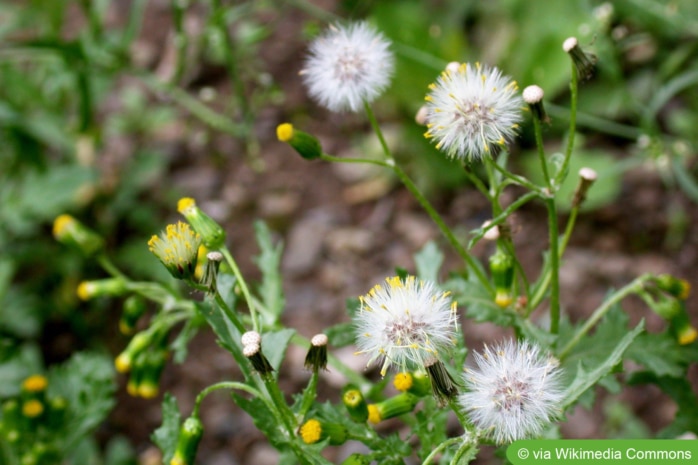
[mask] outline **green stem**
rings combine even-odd
[[[562,361],[601,318],[617,303],[627,296],[631,294],[640,292],[645,283],[654,277],[650,274],[645,274],[640,276],[616,292],[599,307],[598,307],[592,315],[558,354],[558,359]]]
[[[186,61],[186,53],[188,46],[188,38],[184,26],[184,19],[188,3],[184,1],[176,0],[171,0],[171,7],[175,32],[174,41],[176,53],[175,64],[175,70],[172,76],[171,82],[177,84],[181,79],[184,73],[184,69]]]
[[[570,89],[571,93],[570,100],[570,113],[569,130],[564,158],[562,165],[555,178],[555,185],[557,186],[561,185],[565,178],[568,168],[574,146],[576,130],[576,126],[578,99],[578,80],[577,71],[573,61],[571,59],[571,74]]]
[[[537,192],[528,192],[513,202],[497,216],[491,220],[489,227],[493,227],[502,223],[516,210],[528,202],[540,196]],[[472,248],[485,234],[486,230],[481,227],[475,235],[468,244],[468,249]]]
[[[453,437],[442,442],[435,448],[432,451],[424,460],[421,465],[427,465],[431,464],[438,454],[443,450],[444,450],[451,445],[461,441],[463,439],[460,437]]]
[[[205,397],[209,395],[211,392],[222,389],[239,390],[246,392],[254,396],[263,401],[273,414],[275,410],[273,404],[270,403],[268,399],[264,398],[260,392],[256,389],[243,383],[237,382],[220,382],[207,387],[200,392],[196,398],[194,407],[192,412],[192,416],[197,417],[199,416],[200,405]]]
[[[533,296],[529,298],[528,310],[525,316],[528,316],[540,303],[544,297],[545,291],[549,286],[551,278],[551,271],[549,268],[544,271],[544,274],[539,283]],[[571,210],[566,227],[559,246],[558,254],[561,259],[564,254],[576,222],[579,210],[579,207],[575,207]]]
[[[256,306],[248,287],[237,264],[227,248],[224,246],[218,250],[222,253],[236,278],[236,282],[240,287],[241,291],[249,309],[254,331],[259,332],[259,326]]]
[[[275,380],[272,374],[261,376],[261,377],[269,394],[272,401],[280,415],[281,420],[289,435],[291,438],[295,433],[295,419],[279,387],[276,378]]]
[[[553,192],[553,186],[548,169],[547,163],[542,137],[542,132],[541,123],[537,117],[533,117],[534,129],[536,143],[538,155],[545,181],[546,186],[550,189],[551,193]]]
[[[477,264],[471,255],[458,240],[437,212],[402,169],[393,163],[389,165],[393,171],[435,223],[447,240],[475,275],[485,289],[492,294],[494,291],[492,285],[481,269]]]
[[[313,371],[307,387],[304,391],[301,404],[297,416],[300,422],[303,420],[310,409],[317,395],[318,373],[317,371]]]
[[[387,162],[390,163],[392,160],[394,164],[394,161],[392,155],[386,142],[379,124],[371,107],[368,102],[364,101],[364,105],[366,113],[372,127],[380,142],[385,157]]]
[[[127,276],[120,271],[111,261],[107,255],[102,253],[96,257],[97,261],[102,268],[113,277],[120,278],[128,281]]]
[[[555,202],[555,198],[548,198],[546,203],[548,214],[550,246],[549,250],[550,262],[551,289],[550,300],[550,333],[557,334],[559,330],[560,310],[560,301],[559,276],[560,258],[558,244],[558,232],[557,215]]]
[[[229,307],[222,297],[219,292],[215,292],[214,300],[223,311],[226,316],[235,326],[240,333],[240,334],[244,334],[247,330],[246,329],[238,317],[234,310]]]
[[[500,166],[495,162],[490,164],[498,171],[507,179],[513,183],[520,186],[524,187],[533,192],[537,192],[540,196],[544,196],[545,193],[543,189],[522,176],[512,173],[505,169]]]

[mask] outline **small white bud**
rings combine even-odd
[[[261,345],[261,337],[259,333],[255,331],[249,331],[244,333],[241,338],[241,342],[244,347],[252,345]]]
[[[523,97],[524,101],[530,105],[539,103],[543,100],[544,93],[543,89],[536,85],[532,85],[527,87],[523,90]]]
[[[484,233],[483,237],[485,240],[492,241],[496,241],[500,236],[499,226],[494,226],[489,229]],[[482,228],[486,228],[491,224],[491,220],[487,220],[483,224]]]
[[[598,175],[597,175],[596,171],[592,169],[587,167],[584,167],[579,170],[579,176],[583,179],[587,181],[592,182],[596,180]]]
[[[321,334],[316,334],[311,340],[311,344],[316,347],[326,346],[328,343],[328,338],[325,334],[319,333]]]
[[[574,37],[568,37],[563,43],[563,49],[566,53],[570,53],[572,50],[578,46],[578,40]]]

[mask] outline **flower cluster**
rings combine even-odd
[[[301,74],[311,97],[331,111],[341,111],[348,110],[355,112],[360,111],[365,102],[371,102],[387,88],[393,71],[394,58],[389,49],[390,43],[383,35],[363,21],[342,26],[331,27],[310,44],[310,53]]]
[[[389,366],[394,363],[403,370],[409,364],[422,368],[433,363],[434,359],[440,359],[454,343],[457,326],[456,303],[449,298],[449,293],[439,291],[433,283],[419,280],[413,276],[409,276],[404,280],[398,277],[386,278],[387,286],[377,285],[367,294],[361,297],[361,307],[355,318],[358,352],[370,355],[369,364],[378,359],[383,358],[381,375],[385,375]]]
[[[518,343],[512,341],[493,347],[486,346],[483,354],[475,353],[476,369],[466,368],[464,379],[467,391],[459,396],[460,405],[469,413],[472,422],[489,437],[499,444],[509,443],[515,440],[538,436],[548,424],[561,413],[559,409],[563,396],[559,383],[560,373],[558,361],[552,357],[543,355],[538,347],[527,342]]]
[[[518,92],[518,86],[510,77],[503,75],[499,69],[476,63],[476,65],[452,63],[442,72],[437,81],[429,86],[430,91],[426,97],[426,116],[427,130],[425,137],[435,140],[437,148],[447,153],[449,157],[464,160],[476,160],[490,154],[498,147],[504,146],[515,134],[520,121],[523,102]]]

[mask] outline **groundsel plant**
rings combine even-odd
[[[457,63],[435,71],[437,81],[425,91],[427,104],[417,120],[427,125],[426,137],[436,142],[435,151],[460,167],[492,206],[490,221],[470,232],[467,244],[457,237],[393,156],[370,105],[389,85],[394,60],[387,38],[364,22],[332,26],[311,43],[302,76],[311,98],[331,111],[359,111],[363,108],[384,152],[382,159],[346,159],[325,153],[316,137],[284,121],[277,129],[277,136],[310,162],[369,163],[391,171],[432,219],[463,264],[440,281],[443,254],[433,242],[416,255],[414,273],[401,270],[347,305],[351,323],[340,323],[311,338],[283,325],[284,298],[279,269],[281,249],[264,223],[255,224],[261,280],[253,286],[242,273],[226,244],[225,230],[191,198],[182,198],[176,207],[187,222],[178,222],[150,240],[150,248],[176,282],[134,281],[105,256],[102,237],[72,217],[59,216],[53,229],[57,240],[97,259],[110,277],[82,284],[81,298],[125,297],[121,329],[131,339],[115,360],[117,371],[129,376],[129,393],[148,398],[156,396],[161,369],[170,358],[179,363],[186,357],[186,344],[204,320],[241,369],[237,379],[225,379],[202,390],[184,420],[174,396],[164,394],[162,426],[152,435],[167,465],[195,464],[198,447],[208,434],[199,410],[210,392],[225,388],[279,451],[279,463],[326,464],[331,462],[349,464],[465,464],[477,457],[481,448],[506,446],[517,439],[560,436],[559,424],[585,393],[610,374],[619,372],[628,357],[647,370],[636,382],[657,382],[669,390],[684,381],[696,335],[684,305],[689,292],[686,282],[673,276],[644,274],[613,292],[585,320],[572,324],[561,312],[559,267],[586,194],[597,178],[588,168],[580,172],[573,204],[561,234],[555,199],[568,172],[575,145],[578,78],[591,76],[588,65],[593,62],[578,43],[559,51],[570,56],[570,124],[565,147],[551,163],[541,137],[546,120],[543,88],[531,87],[521,96],[514,80],[492,65]],[[538,200],[548,212],[548,246],[542,267],[532,279],[520,264],[508,220],[522,205]],[[507,169],[508,147],[525,121],[532,125],[544,180],[540,185]],[[307,385],[298,393],[282,392],[278,379],[288,345],[306,348]],[[643,321],[631,328],[619,302],[635,294],[667,322],[664,331],[647,334]],[[485,321],[507,328],[510,340],[490,341],[483,351],[471,354],[460,328]],[[346,385],[333,401],[318,402],[317,393],[325,369],[341,374]],[[368,359],[369,370],[355,372],[332,355],[332,349],[352,344],[357,355]],[[648,345],[654,347],[671,367],[658,372],[645,356]],[[676,422],[665,434],[677,436],[695,423],[681,416],[682,404]],[[485,238],[492,256],[482,262],[471,253],[474,245]],[[381,426],[385,421],[404,422],[410,432],[396,433]],[[504,205],[503,190],[516,185],[520,196]],[[37,416],[38,408],[28,409],[23,416]],[[370,370],[375,361],[380,367],[376,374]],[[473,166],[484,167],[477,176]]]

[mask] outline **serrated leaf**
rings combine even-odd
[[[414,257],[417,275],[421,279],[437,283],[439,271],[443,262],[444,256],[433,241],[429,241]]]
[[[204,317],[213,330],[217,337],[220,345],[233,354],[235,347],[239,347],[241,335],[233,323],[226,318],[222,309],[208,301],[196,303],[199,314]]]
[[[58,395],[67,400],[68,408],[68,418],[64,430],[64,448],[69,451],[91,432],[103,421],[114,406],[114,393],[116,389],[115,374],[111,358],[101,354],[84,352],[74,354],[68,361],[61,365],[53,367],[48,374],[49,390],[52,395]]]
[[[644,319],[631,331],[621,338],[609,355],[589,370],[585,369],[580,361],[577,366],[576,374],[571,384],[566,390],[562,404],[565,409],[577,401],[582,394],[588,389],[596,384],[600,379],[608,374],[622,359],[624,353],[628,347],[633,341],[644,329]]]
[[[280,429],[284,427],[276,420],[276,418],[263,401],[255,397],[249,399],[236,393],[231,393],[232,397],[237,405],[248,413],[252,418],[255,425],[267,438],[272,445],[278,449],[282,450],[287,448],[287,439],[285,435]]]
[[[262,279],[258,289],[261,298],[267,312],[263,313],[268,317],[267,325],[275,325],[284,308],[285,302],[283,291],[281,275],[279,269],[283,247],[281,243],[274,245],[272,241],[271,234],[266,224],[260,221],[256,221],[254,225],[257,241],[260,248],[260,254],[255,258],[255,262],[262,273]]]
[[[169,393],[166,393],[163,399],[162,408],[162,425],[154,431],[151,437],[152,441],[156,444],[163,454],[163,463],[170,463],[175,451],[179,434],[181,415],[177,403],[176,398]]]
[[[645,334],[639,336],[628,349],[626,357],[634,360],[659,376],[680,377],[685,375],[686,367],[690,360],[690,355],[683,347],[679,346],[675,338],[670,335],[666,332],[663,333]]]

